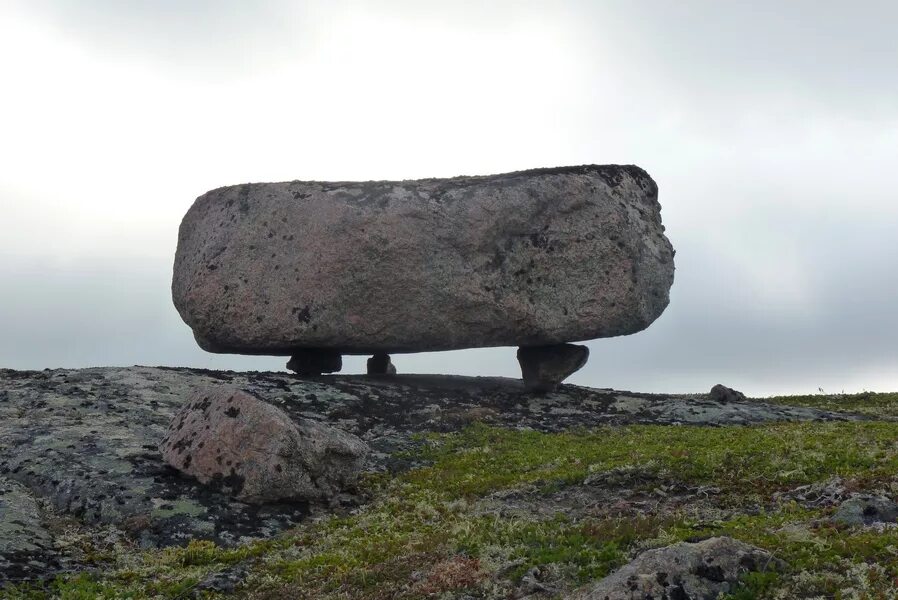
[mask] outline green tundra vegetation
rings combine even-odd
[[[458,433],[427,435],[421,451],[425,466],[396,474],[369,475],[360,485],[367,502],[345,514],[322,516],[278,537],[227,549],[197,540],[182,548],[147,551],[121,545],[106,546],[84,539],[85,570],[44,583],[0,589],[0,597],[20,599],[55,597],[66,599],[217,597],[214,593],[197,591],[197,584],[212,573],[241,570],[241,583],[231,597],[328,599],[507,598],[537,567],[542,582],[558,597],[621,566],[641,550],[724,534],[769,550],[787,565],[778,572],[748,573],[728,600],[815,598],[874,600],[898,598],[898,526],[837,526],[830,519],[836,504],[825,500],[827,489],[892,494],[898,491],[898,407],[898,393],[777,397],[774,402],[865,413],[873,420],[716,427],[647,425],[603,428],[551,434],[474,425]]]

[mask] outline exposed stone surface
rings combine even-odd
[[[718,384],[711,388],[709,395],[711,400],[719,402],[743,402],[747,399],[743,393],[725,386]]]
[[[517,352],[517,358],[521,367],[524,384],[529,390],[539,392],[547,392],[555,390],[562,381],[584,366],[589,356],[589,351],[586,346],[570,344],[559,344],[559,345],[519,348]]]
[[[197,199],[180,226],[172,286],[174,303],[202,348],[214,352],[291,355],[298,349],[332,349],[347,354],[418,352],[489,346],[537,346],[635,333],[650,325],[667,306],[674,273],[673,251],[661,223],[657,186],[644,170],[634,166],[586,166],[531,170],[492,176],[393,182],[295,182],[246,184],[213,190]]]
[[[207,484],[211,484],[247,503],[262,503],[286,500],[328,500],[356,482],[368,451],[367,445],[356,436],[308,419],[293,419],[281,409],[237,388],[224,386],[198,390],[172,421],[160,447],[163,461]]]
[[[660,598],[693,600],[716,600],[720,594],[728,592],[743,573],[754,571],[771,571],[782,567],[782,563],[766,551],[729,537],[715,537],[695,543],[680,542],[667,547],[644,552],[626,565],[581,593],[574,596],[576,600],[644,600],[650,598]]]
[[[898,504],[885,496],[859,495],[844,501],[839,507],[832,517],[833,522],[849,525],[871,525],[875,523],[895,523],[898,519]]]
[[[378,353],[367,360],[367,374],[372,375],[393,375],[397,373],[396,367],[392,363],[391,358],[388,354]]]
[[[334,373],[342,370],[342,357],[339,353],[332,350],[312,349],[302,349],[294,351],[286,366],[290,370],[302,376],[315,376],[327,373]]]
[[[43,524],[37,502],[24,487],[0,476],[0,583],[7,580],[27,579],[42,575],[53,568],[55,561],[52,535]]]
[[[90,526],[109,525],[123,530],[145,547],[182,544],[191,539],[207,539],[226,546],[257,538],[267,538],[305,519],[311,509],[304,502],[248,505],[186,477],[165,464],[158,449],[171,420],[194,390],[222,384],[247,390],[288,414],[294,422],[304,418],[322,422],[358,436],[372,448],[365,470],[378,471],[416,466],[415,460],[396,456],[421,444],[417,434],[428,431],[456,431],[478,420],[494,425],[558,432],[571,428],[634,423],[746,424],[771,421],[864,419],[858,416],[760,402],[718,403],[705,397],[651,395],[569,386],[545,395],[528,394],[520,380],[442,376],[398,375],[394,377],[330,376],[303,379],[287,373],[230,372],[165,368],[135,367],[73,370],[17,371],[0,369],[0,475],[21,485],[20,489],[58,516]],[[18,555],[8,573],[28,564],[34,556]],[[584,505],[581,496],[559,497],[565,505]],[[56,559],[50,551],[38,558],[49,567]]]
[[[248,565],[240,563],[226,567],[209,575],[199,582],[193,590],[192,595],[193,598],[207,598],[209,593],[216,592],[226,594],[233,593],[239,585],[243,584],[249,572]]]

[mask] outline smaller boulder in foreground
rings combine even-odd
[[[682,542],[663,548],[646,551],[620,569],[574,597],[578,600],[626,600],[654,598],[701,600],[716,600],[720,594],[729,592],[744,572],[778,570],[783,564],[766,551],[729,537],[715,537],[695,543]]]
[[[302,419],[295,422],[283,411],[238,388],[223,387],[198,391],[174,418],[160,447],[164,460],[179,471],[197,478],[200,482],[217,486],[241,501],[255,503],[294,500],[326,501],[356,482],[368,451],[367,445],[356,436],[314,421]]]
[[[859,495],[843,501],[832,517],[833,522],[849,526],[860,525],[871,525],[875,523],[895,523],[898,519],[898,504],[885,496]]]

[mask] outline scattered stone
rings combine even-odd
[[[247,392],[230,387],[197,391],[182,411],[175,416],[160,447],[164,460],[177,469],[196,478],[203,483],[218,486],[244,502],[259,503],[283,500],[328,500],[356,481],[368,451],[367,445],[356,436],[307,419],[295,421],[279,408],[264,402]]]
[[[534,566],[527,571],[521,578],[517,592],[525,597],[533,597],[540,596],[545,597],[557,595],[557,590],[548,582],[555,574],[551,572],[550,566]]]
[[[746,401],[746,397],[743,393],[725,386],[718,384],[711,388],[709,395],[712,401],[724,403],[735,402],[742,402]]]
[[[653,598],[700,600],[716,600],[720,594],[727,593],[743,573],[757,571],[769,571],[782,569],[784,564],[768,552],[740,541],[727,537],[715,537],[695,543],[680,542],[667,547],[644,552],[629,563],[591,587],[574,596],[578,600],[625,600]]]
[[[849,496],[845,481],[841,477],[835,476],[826,480],[803,485],[787,490],[773,493],[774,502],[782,503],[793,501],[807,507],[817,508],[831,506],[838,504]]]
[[[562,381],[584,366],[589,356],[589,350],[586,346],[570,344],[519,348],[517,352],[517,358],[521,367],[524,383],[529,390],[537,392],[547,392],[554,391]]]
[[[291,358],[287,364],[287,369],[291,370],[301,376],[316,376],[326,373],[332,373],[341,371],[342,367],[342,357],[340,353],[331,350],[321,349],[300,349],[293,351]]]
[[[250,564],[243,562],[228,566],[221,570],[212,572],[203,578],[193,589],[191,595],[194,598],[208,598],[209,593],[227,594],[231,594],[235,592],[237,588],[245,582],[249,574]]]
[[[673,250],[662,225],[656,184],[646,172],[635,166],[589,165],[532,170],[491,176],[409,181],[256,183],[219,188],[198,198],[180,225],[172,288],[174,304],[202,348],[214,352],[290,355],[303,348],[330,349],[343,354],[418,352],[493,346],[537,346],[635,333],[649,326],[666,308],[674,275]]]
[[[391,357],[387,354],[383,353],[377,353],[367,360],[367,374],[372,375],[394,375],[398,372],[391,361]]]
[[[846,500],[841,504],[832,517],[833,522],[850,526],[859,525],[871,525],[875,523],[895,523],[898,519],[898,504],[884,496],[858,495]]]
[[[43,524],[37,503],[24,487],[0,476],[0,583],[6,580],[19,580],[30,579],[41,576],[54,568],[53,537]]]

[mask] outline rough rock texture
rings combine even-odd
[[[716,600],[720,594],[728,592],[742,573],[753,571],[770,571],[781,567],[781,563],[766,551],[728,537],[715,537],[695,543],[682,542],[664,548],[646,551],[623,567],[580,594],[575,596],[576,600],[642,600],[649,599]]]
[[[589,350],[586,346],[570,344],[518,348],[517,358],[521,367],[524,384],[530,390],[538,392],[546,392],[555,390],[562,381],[584,366],[589,356]]]
[[[372,375],[395,375],[397,371],[388,354],[378,353],[367,360],[366,366],[367,374]]]
[[[38,504],[23,486],[0,476],[0,583],[6,580],[26,579],[44,574],[52,567],[54,551],[52,535],[43,524]]]
[[[709,395],[712,400],[720,402],[742,402],[746,400],[746,396],[741,392],[725,386],[721,384],[717,384],[711,388]]]
[[[324,373],[334,373],[342,370],[342,358],[339,352],[335,352],[331,350],[311,349],[295,350],[286,366],[290,370],[302,376],[313,376],[320,375]]]
[[[245,391],[226,386],[198,390],[190,399],[186,407],[175,416],[160,447],[165,462],[207,484],[213,484],[246,503],[261,503],[288,500],[328,500],[355,483],[368,453],[368,446],[356,436],[308,419],[293,420],[282,409],[262,401]]]
[[[871,525],[875,523],[895,523],[898,519],[898,504],[884,496],[858,495],[843,502],[831,518],[834,522],[846,525]]]
[[[247,390],[284,411],[294,420],[312,419],[355,434],[372,448],[365,470],[378,471],[410,468],[418,463],[397,453],[414,450],[421,442],[417,434],[428,431],[456,431],[478,420],[494,425],[555,431],[606,424],[650,423],[741,424],[771,421],[864,419],[853,415],[757,402],[719,403],[702,396],[662,396],[569,386],[545,395],[528,394],[520,380],[417,375],[377,376],[326,376],[302,379],[287,373],[231,372],[165,368],[133,367],[72,370],[17,371],[0,369],[0,476],[20,485],[19,489],[55,515],[90,526],[107,525],[123,529],[143,547],[183,544],[192,539],[207,539],[226,546],[257,538],[267,538],[305,519],[312,508],[301,502],[248,505],[186,477],[164,463],[158,449],[171,420],[194,390],[216,385],[228,385]],[[35,557],[18,554],[9,572],[31,562]],[[55,559],[45,553],[40,559],[49,566]],[[581,506],[580,498],[559,500]]]
[[[533,170],[492,176],[393,182],[299,182],[248,184],[216,189],[198,198],[183,220],[179,233],[172,286],[174,303],[202,348],[214,352],[289,355],[302,348],[334,349],[345,354],[417,352],[491,346],[536,346],[635,333],[649,326],[667,306],[674,273],[673,250],[661,223],[657,186],[644,170],[634,166],[588,166]]]

